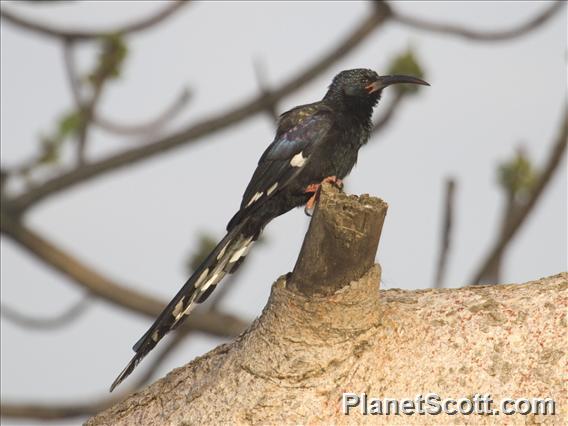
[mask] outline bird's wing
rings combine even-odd
[[[244,194],[241,206],[241,211],[261,204],[276,193],[286,187],[289,183],[307,163],[315,147],[321,142],[332,127],[332,120],[328,111],[319,109],[314,111],[311,107],[308,111],[290,111],[282,116],[276,138],[266,150],[260,159],[258,165]]]
[[[230,226],[227,234],[191,276],[158,317],[150,328],[133,347],[136,353],[111,386],[111,390],[123,381],[168,332],[179,326],[189,314],[195,305],[205,300],[225,274],[233,272],[243,260],[257,235],[243,230],[249,216],[240,217],[235,226]],[[253,207],[272,196],[278,188],[285,187],[293,176],[303,167],[314,147],[325,135],[331,127],[331,120],[327,114],[322,113],[304,114],[297,118],[287,115],[283,116],[275,140],[264,153],[257,169],[245,193],[245,201],[248,193],[253,199],[252,203],[248,200],[250,207],[241,208],[240,212],[249,213]]]

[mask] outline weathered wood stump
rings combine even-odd
[[[410,291],[393,290],[379,291],[380,268],[373,264],[387,205],[371,196],[349,197],[332,188],[325,187],[293,273],[277,280],[262,315],[235,341],[212,350],[88,421],[87,425],[325,424],[463,424],[528,423],[565,424],[567,412],[565,379],[567,370],[566,317],[568,302],[568,273],[525,284],[470,287],[458,289]],[[362,416],[360,408],[353,408],[347,416],[342,411],[343,392],[365,393],[371,398],[409,398],[434,392],[442,398],[470,398],[477,393],[490,393],[495,402],[504,397],[550,397],[556,400],[556,415],[396,415]]]

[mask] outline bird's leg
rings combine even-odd
[[[311,211],[314,208],[315,204],[319,198],[320,193],[322,184],[326,183],[330,183],[340,189],[344,188],[343,187],[343,181],[335,176],[329,176],[319,183],[315,184],[311,184],[307,186],[304,192],[313,194],[307,202],[305,206],[304,211],[306,215],[311,216]]]

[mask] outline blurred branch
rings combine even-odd
[[[124,35],[145,30],[163,21],[189,2],[189,1],[177,0],[168,4],[157,13],[144,19],[121,26],[97,30],[67,29],[59,28],[55,26],[26,18],[20,16],[4,9],[0,9],[0,17],[10,23],[22,28],[39,34],[40,35],[75,41],[91,41],[107,34],[120,34]]]
[[[6,183],[9,179],[17,177],[27,177],[32,170],[40,163],[41,159],[41,155],[36,155],[31,158],[26,159],[19,163],[20,164],[13,165],[4,169],[4,183]],[[11,201],[7,198],[4,200],[3,198],[2,202],[7,204]]]
[[[452,35],[478,41],[506,41],[523,35],[540,27],[556,14],[564,6],[562,1],[554,2],[542,12],[536,15],[527,21],[509,29],[488,31],[470,29],[460,25],[455,24],[434,22],[412,16],[406,15],[395,10],[392,11],[392,19],[397,22],[414,28],[448,35]]]
[[[6,235],[47,265],[70,278],[74,282],[94,294],[119,307],[154,318],[161,312],[166,303],[143,293],[119,284],[100,274],[25,226],[8,215],[3,213],[1,223],[1,232]],[[247,322],[234,316],[215,312],[202,312],[196,311],[181,327],[186,330],[196,330],[224,337],[229,336],[233,337],[241,333],[247,327]]]
[[[48,420],[54,420],[70,418],[93,415],[121,401],[126,396],[143,386],[150,381],[158,369],[181,343],[188,337],[189,333],[184,327],[175,332],[167,342],[157,357],[154,357],[142,376],[137,380],[135,384],[124,390],[118,395],[111,397],[104,397],[97,399],[93,399],[92,403],[67,403],[63,404],[51,403],[2,403],[0,407],[0,413],[3,418],[14,418]]]
[[[187,88],[183,88],[171,104],[154,118],[144,123],[134,124],[128,124],[120,123],[103,116],[98,113],[94,115],[94,121],[97,126],[107,131],[118,135],[129,136],[146,135],[155,133],[162,129],[165,125],[178,115],[187,105],[191,97],[191,93]]]
[[[81,116],[81,123],[77,140],[77,163],[79,167],[85,164],[85,153],[89,130],[95,113],[96,108],[101,96],[106,78],[103,78],[93,85],[93,92],[89,100],[81,104],[81,109],[79,109]]]
[[[214,296],[209,304],[208,309],[213,312],[219,312],[218,308],[220,303],[224,300],[229,292],[234,288],[235,284],[232,283],[236,280],[236,275],[233,274],[226,277],[222,285],[217,288],[215,292],[215,296]],[[242,265],[240,269],[243,269]]]
[[[531,162],[521,144],[512,160],[508,160],[499,166],[499,183],[505,195],[505,205],[501,217],[499,235],[501,236],[508,230],[510,221],[514,219],[518,211],[522,209],[534,188],[536,182],[537,174],[533,169]],[[502,261],[505,254],[505,249],[497,256],[492,258],[483,275],[479,278],[479,283],[496,283],[501,281]]]
[[[36,419],[37,420],[57,420],[97,414],[97,413],[122,400],[126,395],[120,397],[109,397],[96,401],[88,403],[65,403],[61,404],[53,403],[18,403],[2,402],[0,408],[2,418]]]
[[[93,398],[91,403],[84,403],[80,402],[59,404],[55,403],[19,403],[1,402],[0,411],[2,418],[12,418],[46,420],[56,420],[95,415],[99,412],[121,401],[128,395],[140,388],[150,381],[157,370],[163,363],[186,338],[190,334],[183,328],[174,333],[172,337],[168,340],[164,348],[157,357],[153,358],[152,362],[135,384],[128,388],[126,388],[118,395],[110,397]]]
[[[384,23],[390,15],[390,7],[384,3],[373,3],[373,12],[368,14],[346,38],[341,41],[321,58],[289,80],[280,87],[273,90],[269,96],[261,94],[228,111],[220,113],[208,119],[203,120],[175,133],[142,146],[136,147],[73,170],[46,181],[42,184],[10,200],[5,207],[15,214],[19,214],[32,205],[49,196],[104,173],[117,169],[191,143],[204,136],[226,128],[266,109],[270,105],[291,94],[316,77],[362,42],[369,35]]]
[[[539,175],[535,184],[534,188],[524,206],[518,209],[508,222],[508,226],[503,231],[498,239],[470,281],[473,284],[478,284],[487,273],[496,259],[500,257],[507,246],[536,205],[539,199],[554,173],[560,164],[568,143],[568,110],[565,105],[562,122],[558,134],[557,139],[552,148],[544,170]]]
[[[85,163],[85,152],[89,129],[95,120],[96,110],[104,89],[109,81],[120,76],[122,65],[127,55],[128,50],[125,42],[122,36],[112,35],[103,37],[100,44],[100,50],[97,63],[92,72],[89,74],[87,79],[91,94],[86,100],[80,97],[80,88],[75,89],[79,97],[78,110],[80,115],[79,128],[77,134],[77,143],[78,163],[79,167]],[[73,65],[72,47],[70,43],[66,43],[69,53],[65,55],[67,63],[71,66]],[[76,84],[80,81],[76,77],[68,79]]]
[[[175,98],[173,102],[168,106],[156,117],[145,123],[135,124],[126,124],[118,123],[113,120],[103,116],[100,112],[93,111],[92,121],[99,127],[109,132],[120,135],[146,135],[155,133],[163,127],[188,105],[191,95],[187,88],[183,88],[179,95]],[[84,110],[83,106],[84,102],[82,98],[80,83],[74,59],[74,41],[67,40],[63,43],[64,61],[68,82],[76,105],[78,110]]]
[[[257,82],[261,95],[265,96],[270,97],[271,93],[266,80],[266,73],[264,65],[262,64],[260,60],[255,60],[253,64],[254,69]],[[279,115],[277,106],[277,99],[275,102],[269,105],[265,109],[265,111],[269,117],[271,117],[274,123],[278,123]]]
[[[77,75],[74,54],[74,42],[71,40],[65,40],[63,43],[63,52],[64,64],[66,72],[67,79],[70,87],[73,98],[78,110],[81,110],[83,107],[83,102],[78,74]]]
[[[81,121],[82,121],[78,143],[78,161],[81,165],[84,161],[85,142],[87,135],[89,123],[93,118],[95,105],[98,101],[102,87],[100,86],[95,89],[90,102],[90,106],[85,102],[81,93],[81,86],[79,77],[75,71],[74,50],[74,41],[71,39],[64,39],[63,48],[64,63],[69,84],[76,106],[76,110],[81,114]],[[88,109],[89,112],[88,117],[85,113]],[[88,122],[83,122],[87,119]]]
[[[69,325],[86,312],[90,305],[91,299],[90,294],[87,293],[69,307],[62,312],[54,316],[48,317],[36,317],[26,314],[21,313],[16,309],[4,303],[0,304],[0,315],[6,320],[20,327],[28,329],[45,330],[50,330]]]
[[[448,256],[450,251],[452,231],[453,226],[454,208],[455,180],[449,177],[446,181],[446,188],[444,206],[444,216],[442,230],[441,244],[434,284],[433,288],[443,288]]]
[[[11,171],[6,168],[2,167],[0,169],[0,195],[1,193],[3,199],[3,195],[6,184],[11,176]]]
[[[30,190],[35,184],[32,177],[34,172],[43,167],[49,166],[53,174],[58,168],[63,146],[73,136],[77,137],[82,126],[83,116],[81,111],[77,110],[73,110],[60,115],[53,128],[50,132],[40,134],[39,141],[39,150],[32,156],[9,168],[9,177],[20,178],[24,180],[26,190]],[[3,203],[3,207],[9,203],[7,199]]]

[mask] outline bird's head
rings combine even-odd
[[[349,107],[363,107],[371,108],[376,105],[381,96],[383,89],[393,84],[411,84],[426,85],[430,84],[416,77],[404,75],[387,75],[379,76],[375,71],[368,69],[352,69],[343,71],[335,76],[329,88],[326,98],[330,99],[339,100],[345,105]]]

